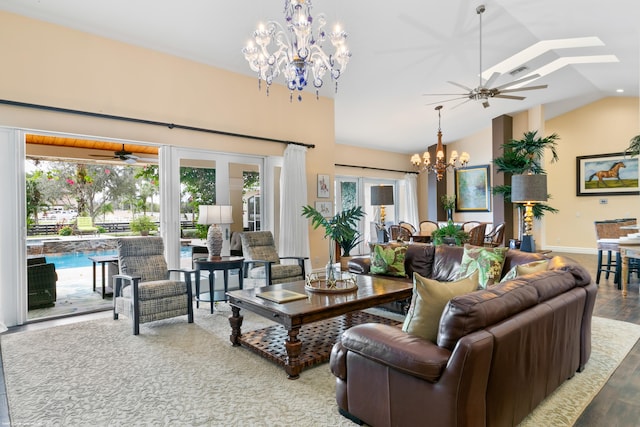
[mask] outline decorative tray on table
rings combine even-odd
[[[335,280],[327,280],[326,275],[315,273],[308,274],[306,277],[305,289],[312,292],[327,293],[343,293],[355,291],[358,288],[356,275],[346,272],[340,272],[335,275]]]

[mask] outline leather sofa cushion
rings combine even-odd
[[[419,337],[408,334],[393,326],[373,323],[367,323],[352,327],[344,332],[341,339],[341,345],[348,350],[406,373],[433,383],[439,379],[449,360],[451,352]]]
[[[498,322],[537,304],[538,300],[538,293],[535,287],[529,285],[525,280],[516,280],[497,284],[486,289],[453,298],[445,307],[441,318],[437,342],[438,346],[453,350],[458,340],[464,336]]]
[[[406,273],[409,278],[413,278],[414,271],[423,277],[431,278],[433,270],[433,265],[435,249],[435,246],[426,244],[413,244],[408,247],[405,260],[405,267]]]
[[[549,270],[560,270],[569,272],[575,279],[578,286],[585,286],[591,284],[591,277],[588,271],[576,261],[568,257],[562,256],[554,256],[549,263]]]
[[[440,281],[451,281],[456,280],[458,271],[461,263],[464,248],[456,246],[436,245],[434,253],[432,279]]]

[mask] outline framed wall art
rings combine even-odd
[[[456,212],[489,212],[491,209],[489,165],[482,165],[456,169],[455,172]]]
[[[623,152],[608,154],[581,156],[576,157],[576,178],[577,196],[627,195],[640,195],[639,180],[640,176],[639,171],[639,158],[625,156]]]
[[[322,216],[326,218],[330,218],[333,217],[333,209],[332,202],[316,201],[315,204],[315,209],[322,214]]]
[[[330,194],[330,186],[329,175],[321,174],[317,174],[317,198],[329,198]]]

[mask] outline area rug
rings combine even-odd
[[[133,336],[128,318],[115,321],[108,318],[45,329],[0,336],[10,414],[12,425],[92,426],[254,426],[354,426],[351,422],[338,414],[335,399],[335,382],[327,363],[304,371],[297,381],[288,380],[283,369],[243,348],[233,348],[229,343],[228,306],[219,303],[216,312],[210,315],[208,307],[197,310],[195,324],[188,324],[184,317],[141,325],[141,335]],[[577,375],[549,398],[524,422],[526,426],[571,425],[609,377],[640,336],[640,326],[594,317],[593,326],[593,353],[586,370]],[[244,330],[267,326],[269,321],[245,312]]]

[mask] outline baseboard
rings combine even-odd
[[[573,247],[557,246],[545,246],[544,249],[546,250],[550,250],[554,252],[564,252],[568,253],[587,254],[597,255],[597,249],[595,248]]]

